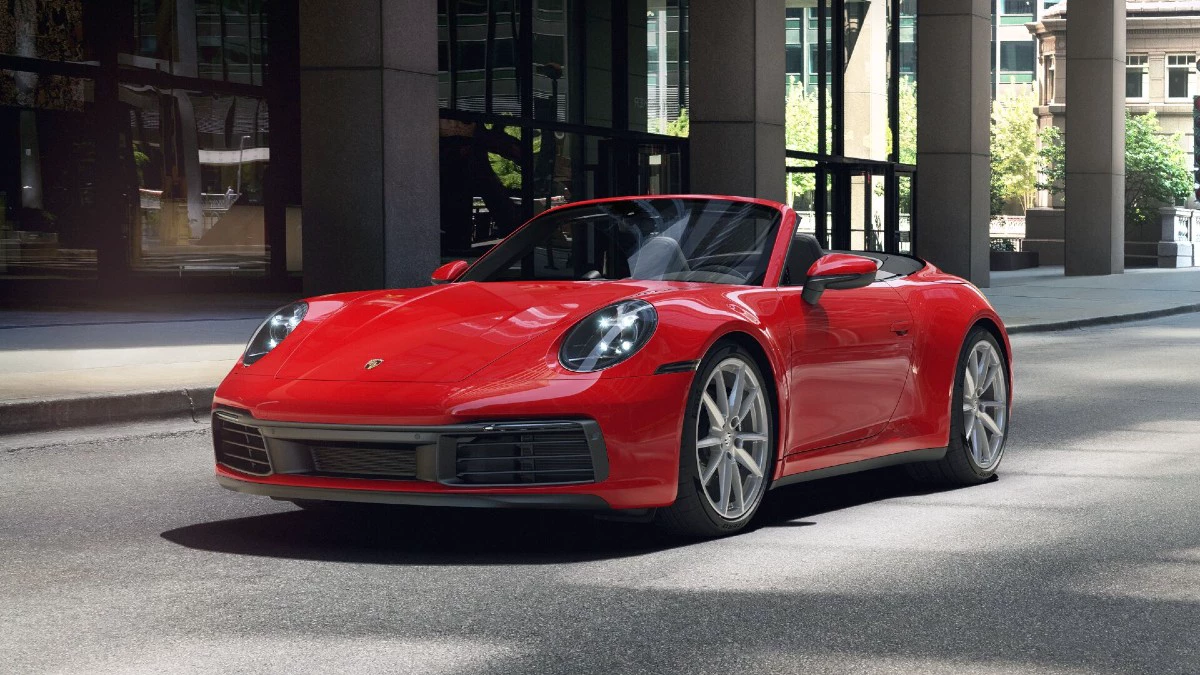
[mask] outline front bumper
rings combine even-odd
[[[497,494],[475,493],[427,493],[305,487],[255,482],[218,474],[218,483],[224,488],[243,493],[270,497],[283,500],[317,500],[421,506],[482,508],[540,508],[600,510],[609,510],[609,504],[599,496],[584,494]]]
[[[217,464],[231,470],[254,476],[291,475],[386,480],[410,480],[473,487],[519,487],[603,482],[608,476],[608,457],[599,425],[593,420],[506,422],[421,426],[311,424],[258,420],[242,411],[218,407],[213,414],[213,440]]]
[[[523,390],[498,392],[496,385],[452,392],[439,385],[418,386],[383,383],[336,384],[233,375],[222,384],[215,397],[214,442],[220,441],[219,421],[256,429],[262,440],[234,439],[262,450],[255,462],[217,461],[216,471],[220,485],[237,491],[281,498],[459,506],[641,509],[668,505],[675,500],[678,478],[678,452],[684,402],[691,376],[690,372],[628,379],[537,383],[519,382]],[[457,451],[464,437],[528,433],[530,438],[507,440],[523,448],[506,456],[510,464],[496,466],[486,452],[464,459]],[[556,448],[561,458],[545,457],[535,445],[540,433],[562,433],[575,431],[573,449]],[[333,463],[318,467],[311,452],[315,446]],[[462,468],[474,466],[482,476],[462,476]],[[401,447],[407,459],[399,461],[388,453]],[[586,453],[587,467],[578,462]]]

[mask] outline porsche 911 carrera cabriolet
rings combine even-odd
[[[687,536],[717,536],[738,531],[750,523],[768,490],[801,481],[902,463],[919,479],[957,485],[977,484],[994,476],[1003,456],[1011,409],[1011,349],[1002,321],[977,287],[914,257],[889,253],[824,251],[815,237],[799,231],[796,212],[784,205],[756,199],[709,196],[651,196],[580,202],[548,210],[525,224],[472,264],[456,260],[437,269],[429,287],[342,293],[291,303],[268,316],[216,393],[212,419],[217,481],[228,489],[314,506],[353,502],[482,507],[579,508],[650,519]]]

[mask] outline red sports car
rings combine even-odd
[[[570,507],[650,517],[678,532],[705,537],[735,532],[750,522],[768,489],[800,481],[904,462],[918,477],[954,484],[982,483],[995,473],[1003,455],[1011,404],[1011,350],[1002,321],[977,288],[914,257],[877,253],[825,252],[813,236],[799,232],[792,208],[763,200],[710,196],[653,196],[589,201],[551,209],[530,221],[471,265],[458,260],[436,270],[431,287],[357,292],[316,297],[283,307],[262,323],[238,364],[215,393],[213,423],[217,479],[225,488],[312,505],[342,502],[498,507]]]

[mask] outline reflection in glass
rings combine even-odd
[[[525,147],[522,141],[523,132],[519,127],[441,119],[440,124],[440,143],[442,247],[446,255],[473,256],[472,247],[477,244],[486,244],[511,232],[523,219],[520,206],[524,177]]]
[[[189,0],[170,2],[159,0],[121,0],[129,3],[129,33],[125,37],[119,58],[122,66],[153,69],[185,76],[251,84],[263,84],[267,55],[267,10],[265,0]]]
[[[87,33],[84,23],[84,9],[82,0],[8,0],[0,11],[0,54],[59,61],[80,61],[91,58],[84,40]]]
[[[577,70],[571,62],[569,47],[579,47],[570,40],[568,35],[572,11],[568,11],[568,0],[533,0],[533,45],[532,82],[534,119],[569,121],[568,93],[574,81]]]
[[[520,10],[518,0],[438,0],[438,57],[439,107],[452,109],[515,115],[521,112],[517,71],[520,23]]]
[[[129,117],[130,154],[138,186],[138,203],[131,241],[133,267],[146,270],[185,273],[264,273],[268,251],[265,239],[263,187],[269,155],[268,139],[269,120],[265,101],[255,98],[161,89],[133,84],[122,84],[119,95]]]
[[[97,193],[95,119],[91,116],[93,83],[87,80],[20,71],[0,70],[0,276],[83,277],[95,276],[97,266],[98,224],[95,220]]]
[[[579,139],[577,135],[543,130],[534,130],[534,176],[532,206],[534,215],[577,199],[576,172],[572,159],[578,155],[575,147]]]

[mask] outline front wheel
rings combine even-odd
[[[659,511],[657,522],[674,533],[695,537],[715,537],[734,533],[745,527],[755,514],[769,485],[775,442],[775,422],[770,400],[769,386],[752,356],[738,345],[726,344],[717,347],[703,360],[691,387],[686,408],[680,455],[678,496],[673,505]]]
[[[984,328],[974,328],[964,344],[959,358],[951,408],[950,442],[943,460],[910,465],[910,473],[919,480],[950,485],[969,485],[981,483],[994,476],[1003,456],[1008,429],[1008,415],[1010,408],[1009,382],[1007,361],[994,336]]]

